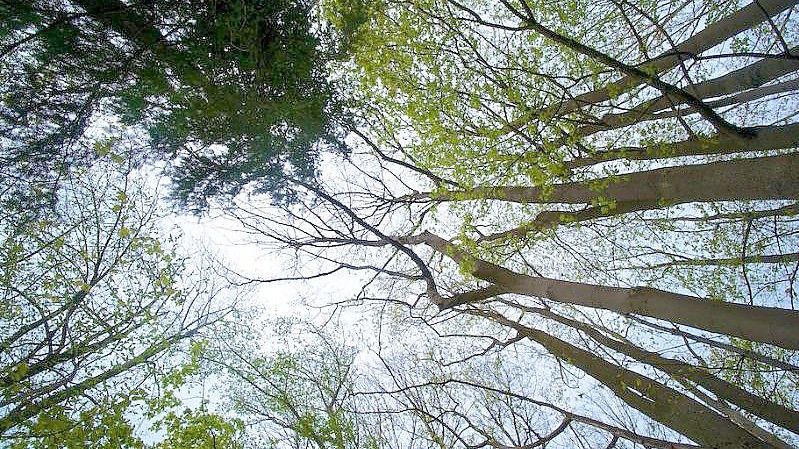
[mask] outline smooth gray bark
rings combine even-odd
[[[593,155],[564,162],[567,168],[572,169],[618,159],[637,160],[645,160],[664,159],[676,157],[718,154],[730,154],[744,152],[785,149],[799,147],[799,124],[795,123],[781,126],[767,126],[750,128],[755,135],[749,139],[743,139],[718,134],[705,138],[691,138],[683,141],[671,143],[661,143],[640,147],[621,147],[598,152]]]
[[[726,302],[687,295],[646,287],[629,288],[613,287],[567,281],[522,274],[474,257],[448,241],[432,233],[426,231],[420,234],[400,239],[407,244],[424,244],[458,263],[473,276],[496,285],[511,293],[544,298],[564,303],[613,311],[623,315],[634,314],[681,324],[712,332],[770,344],[793,350],[799,350],[799,311]]]
[[[625,202],[639,202],[643,205],[654,203],[664,206],[692,202],[766,200],[799,199],[799,152],[782,155],[671,167],[620,175],[588,181],[558,184],[545,188],[517,186],[480,187],[462,191],[448,191],[411,195],[410,199],[432,199],[442,201],[489,199],[521,203],[556,203],[589,204],[601,198],[607,201]]]

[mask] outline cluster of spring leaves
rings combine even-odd
[[[121,3],[115,0],[43,1],[0,4],[0,46],[0,157],[11,172],[26,179],[57,181],[60,172],[89,163],[95,157],[86,147],[84,138],[93,125],[111,120],[139,127],[149,132],[149,142],[141,147],[141,160],[165,159],[173,162],[174,194],[188,208],[205,209],[208,197],[230,197],[248,186],[259,192],[273,193],[278,199],[287,194],[286,177],[314,178],[319,151],[325,148],[339,148],[333,126],[339,111],[325,63],[340,54],[338,39],[313,22],[312,4],[303,0],[258,1],[246,0],[207,0]]]
[[[442,0],[364,2],[356,0],[332,0],[323,3],[326,20],[351,34],[353,59],[341,67],[362,107],[357,114],[375,142],[387,149],[401,144],[416,164],[458,184],[460,188],[513,185],[539,187],[544,197],[552,184],[604,177],[604,184],[594,183],[597,196],[592,205],[610,213],[617,205],[600,193],[610,183],[624,180],[617,173],[630,167],[603,167],[597,171],[569,170],[565,161],[606,148],[642,145],[686,138],[677,122],[659,121],[583,139],[569,137],[583,124],[615,110],[608,106],[614,103],[627,107],[654,95],[646,86],[627,92],[611,92],[612,101],[563,116],[548,107],[578,94],[601,88],[620,75],[594,60],[554,42],[533,31],[517,29],[524,24],[503,2],[453,2]],[[671,44],[689,36],[686,25],[695,22],[698,9],[709,24],[739,9],[741,2],[697,2],[694,8],[681,4],[655,1],[637,2],[633,10],[642,17],[639,36],[632,36],[616,2],[576,1],[562,2],[526,1],[526,5],[537,20],[557,32],[623,61],[639,62],[667,50]],[[475,234],[471,222],[528,222],[541,208],[535,205],[490,207],[484,203],[455,201],[448,207],[462,218],[462,237]],[[756,42],[764,39],[763,29],[757,28],[736,38]],[[653,23],[678,30],[665,39]],[[692,75],[694,83],[709,75],[701,71]],[[702,125],[693,123],[695,133],[703,133]],[[480,24],[478,17],[497,26]]]
[[[555,143],[575,130],[583,119],[579,114],[562,118],[547,107],[573,95],[601,87],[618,76],[606,67],[532,31],[515,29],[525,24],[501,2],[477,1],[460,8],[461,3],[444,0],[362,2],[357,0],[334,0],[325,2],[329,22],[352,24],[348,14],[359,13],[359,26],[353,34],[352,64],[345,68],[363,104],[380,106],[363,110],[362,117],[381,143],[391,143],[397,135],[417,163],[464,186],[518,184],[541,186],[566,179],[571,175],[562,162],[573,155],[574,146]],[[571,1],[567,2],[525,1],[537,20],[558,32],[622,60],[639,61],[669,48],[657,32],[642,33],[642,42],[635,44],[614,2]],[[683,9],[661,2],[637,2],[635,7],[653,21],[665,19],[676,28],[695,20],[691,7]],[[709,22],[738,9],[737,2],[701,2]],[[656,137],[666,139],[671,130],[661,124],[636,136],[625,135],[624,146]],[[482,26],[473,14],[499,27]],[[581,142],[585,149],[599,148],[599,143]],[[631,99],[639,92],[627,92]],[[590,116],[602,115],[599,109]]]
[[[368,7],[352,1],[326,1],[331,22],[336,24],[342,11],[365,9],[363,23],[355,33],[354,68],[350,73],[365,103],[379,104],[380,126],[386,127],[379,138],[389,143],[394,135],[403,135],[406,147],[418,163],[464,185],[473,185],[521,180],[541,185],[556,179],[563,156],[554,147],[547,152],[524,151],[530,143],[516,141],[505,132],[503,121],[510,121],[517,115],[556,99],[557,91],[541,85],[526,85],[519,74],[545,72],[567,75],[590,68],[567,52],[568,58],[551,58],[553,50],[536,35],[493,30],[482,30],[449,2],[432,0],[409,3],[393,2],[368,2]],[[503,5],[482,1],[480,12],[495,20],[513,22]],[[542,14],[560,14],[581,21],[585,14],[576,3],[569,14],[559,8],[541,8]],[[554,132],[537,120],[525,124],[525,131],[533,134]]]
[[[340,343],[337,339],[316,330],[308,332],[305,325],[295,319],[280,319],[267,322],[264,327],[268,332],[255,332],[249,329],[250,338],[239,338],[237,343],[227,343],[206,352],[207,363],[225,380],[225,399],[242,418],[249,423],[247,434],[254,447],[282,448],[311,446],[334,449],[369,447],[369,436],[363,435],[351,410],[353,403],[351,393],[355,371],[353,349]],[[263,346],[278,348],[274,353],[264,355]]]
[[[5,204],[2,234],[0,286],[4,295],[0,312],[0,340],[5,345],[0,358],[0,375],[11,382],[2,384],[0,418],[3,436],[14,449],[82,448],[177,449],[239,448],[251,438],[259,438],[264,447],[282,447],[285,437],[333,448],[377,447],[365,435],[359,435],[353,418],[344,408],[349,392],[352,351],[323,346],[319,349],[297,347],[269,356],[262,356],[253,336],[241,327],[220,323],[162,345],[175,327],[213,309],[225,300],[202,288],[210,273],[204,270],[203,280],[189,277],[188,268],[193,261],[178,254],[176,241],[158,221],[161,213],[153,195],[146,193],[154,188],[153,181],[140,179],[119,138],[98,140],[93,146],[98,158],[89,169],[77,169],[62,185],[53,212],[46,220]],[[218,412],[205,401],[183,401],[187,395],[193,395],[208,372],[225,377],[230,412]],[[84,380],[125,363],[148,347],[159,348],[140,362],[74,395],[35,397],[37,391],[53,387],[54,396],[83,384]],[[254,411],[284,419],[285,427],[252,429],[244,424],[264,418]],[[48,312],[47,328],[37,328],[20,340],[8,337]],[[10,411],[31,397],[40,407],[22,420]],[[74,379],[65,386],[57,385],[60,372],[78,366]],[[69,338],[48,340],[49,329],[62,326]],[[212,349],[230,344],[247,346],[241,353]],[[46,347],[63,348],[55,363]],[[208,368],[210,360],[226,364],[223,371]],[[110,334],[98,344],[91,338]],[[44,349],[28,355],[31,345]],[[219,393],[210,393],[218,403]]]
[[[150,447],[154,449],[165,449],[176,448],[185,449],[228,448],[233,449],[242,447],[243,422],[239,419],[208,411],[204,397],[199,407],[186,407],[175,393],[195,376],[200,375],[202,367],[201,360],[207,350],[208,340],[198,340],[191,345],[189,352],[189,360],[163,377],[162,382],[164,389],[159,397],[144,398],[146,408],[144,415],[153,422],[152,429],[162,434],[159,441]]]

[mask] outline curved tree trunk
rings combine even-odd
[[[786,309],[755,306],[708,299],[644,287],[632,288],[612,287],[525,275],[473,257],[443,238],[426,231],[418,235],[400,239],[407,244],[425,244],[437,252],[452,259],[477,278],[495,284],[509,292],[534,297],[546,298],[558,302],[613,311],[623,315],[630,314],[641,315],[690,326],[708,331],[771,344],[793,350],[799,350],[799,312]]]

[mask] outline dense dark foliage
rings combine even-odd
[[[313,24],[309,3],[299,0],[259,1],[246,0],[142,1],[126,3],[116,0],[45,1],[0,3],[0,52],[0,154],[6,175],[40,183],[38,190],[51,191],[63,171],[88,162],[97,157],[90,137],[94,125],[111,122],[144,127],[150,137],[140,154],[145,158],[164,158],[171,161],[175,197],[190,208],[204,209],[210,196],[232,196],[247,186],[274,193],[279,200],[284,194],[286,170],[294,177],[311,179],[320,148],[335,141],[331,133],[335,106],[324,63],[335,54],[331,39],[320,39],[321,29]]]

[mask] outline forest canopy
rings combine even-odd
[[[337,109],[325,63],[340,54],[334,40],[313,29],[311,4],[300,1],[226,1],[132,2],[87,0],[83,1],[3,2],[0,11],[4,19],[0,31],[2,46],[2,119],[0,133],[4,145],[3,164],[19,176],[52,180],[56,173],[89,163],[97,156],[85,138],[97,124],[108,120],[144,130],[140,147],[144,160],[171,160],[175,196],[189,207],[206,208],[206,197],[233,195],[252,183],[257,191],[285,195],[285,177],[313,178],[320,145],[334,146]]]
[[[799,445],[799,313],[797,306],[799,179],[799,2],[792,0],[545,0],[217,1],[175,2],[74,0],[2,3],[0,127],[3,307],[0,311],[0,439],[15,447],[73,447],[420,448],[790,448]],[[168,209],[205,213],[202,233],[236,240],[216,256],[183,249],[164,222]],[[165,184],[178,204],[161,202],[149,191]]]

